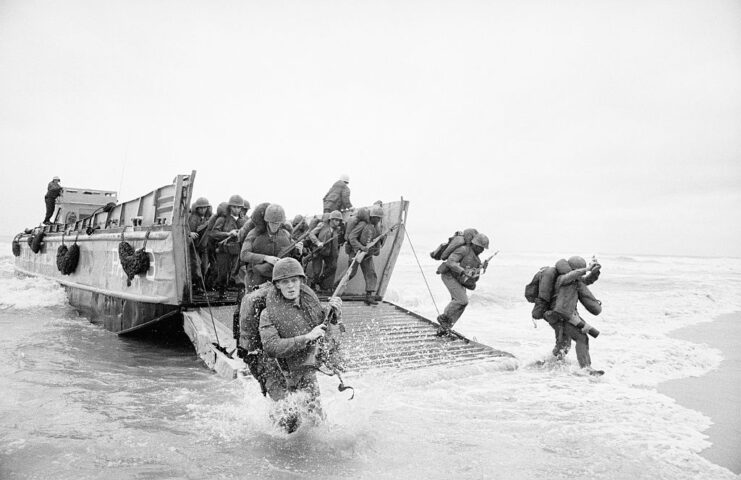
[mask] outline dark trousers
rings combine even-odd
[[[43,221],[44,223],[49,222],[53,213],[55,209],[56,203],[56,199],[54,198],[45,197],[46,212],[45,217]]]
[[[219,291],[223,292],[230,284],[233,270],[238,261],[238,255],[233,255],[221,252],[217,252],[216,257],[216,264],[215,266],[217,270],[216,287]]]
[[[335,254],[331,254],[327,256],[316,256],[312,261],[312,270],[311,283],[318,283],[320,289],[327,291],[332,289],[337,268],[337,264],[338,256],[336,251]]]
[[[579,366],[583,368],[591,365],[591,359],[589,351],[589,338],[587,334],[581,332],[581,329],[564,320],[549,323],[555,332],[556,343],[553,350],[554,356],[561,357],[565,356],[570,351],[572,339],[576,344],[575,349]]]
[[[377,285],[377,275],[376,273],[372,255],[367,254],[360,263],[360,267],[362,271],[365,280],[366,288],[365,287],[366,292],[375,292]],[[358,263],[356,262],[352,264],[350,279],[352,279],[357,273]]]

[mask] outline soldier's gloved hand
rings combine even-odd
[[[360,251],[367,252],[369,251],[368,247],[367,247],[363,245],[361,245],[360,250]]]
[[[275,265],[275,263],[279,260],[278,257],[272,256],[265,256],[264,259],[264,261],[271,264],[271,265]]]
[[[309,333],[306,334],[306,338],[311,342],[316,340],[324,336],[326,332],[326,327],[324,324],[320,324],[312,329]]]
[[[324,243],[320,241],[321,242],[318,242],[316,246],[319,248],[322,248],[324,245]]]
[[[342,301],[341,297],[333,296],[328,299],[328,303],[331,307],[337,311],[340,311],[342,307]]]
[[[199,236],[199,234],[195,232],[191,232],[190,234],[190,238],[194,240],[197,240]]]
[[[303,242],[297,242],[295,246],[295,247],[298,251],[300,254],[303,250]]]

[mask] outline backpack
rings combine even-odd
[[[542,267],[534,276],[531,281],[531,282],[526,285],[524,295],[526,299],[529,303],[534,303],[538,297],[539,291],[539,287],[543,272],[547,267]]]
[[[447,242],[442,243],[431,252],[430,253],[431,258],[435,260],[446,260],[455,249],[459,246],[464,244],[463,233],[459,231],[457,231],[449,238]]]

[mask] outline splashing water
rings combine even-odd
[[[63,289],[50,281],[12,276],[12,255],[0,255],[0,392],[0,478],[342,478],[608,478],[735,478],[731,473],[696,454],[709,444],[703,432],[711,421],[654,390],[659,381],[702,373],[718,366],[721,356],[719,351],[666,336],[674,328],[708,321],[720,313],[741,310],[741,262],[735,259],[641,258],[602,257],[605,274],[591,290],[604,302],[604,314],[591,321],[603,334],[591,343],[593,362],[608,373],[599,379],[580,375],[572,352],[565,363],[532,364],[547,357],[553,343],[553,331],[544,324],[533,330],[522,291],[536,270],[558,257],[500,254],[471,296],[471,303],[456,328],[480,341],[517,355],[520,369],[503,371],[485,363],[458,367],[451,365],[408,371],[367,372],[349,377],[357,393],[354,400],[336,390],[336,380],[319,376],[325,420],[314,426],[307,423],[289,436],[269,419],[273,405],[260,394],[259,386],[248,376],[229,382],[212,375],[195,356],[192,346],[184,339],[157,340],[119,337],[89,323],[66,304]],[[412,260],[402,251],[387,297],[432,318],[437,314]],[[449,297],[431,263],[423,265],[440,309]]]

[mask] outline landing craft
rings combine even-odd
[[[196,294],[191,284],[191,258],[188,253],[189,232],[187,223],[196,174],[194,170],[188,175],[177,175],[173,182],[127,202],[116,203],[116,192],[68,187],[54,215],[55,223],[26,230],[14,238],[15,269],[19,274],[49,278],[64,286],[71,304],[91,320],[120,336],[146,330],[166,337],[182,330],[189,336],[198,354],[208,366],[224,376],[233,377],[246,368],[241,360],[228,354],[236,349],[233,333],[233,314],[238,300],[234,291],[221,298],[214,292]],[[364,280],[360,274],[348,282],[342,297],[345,304],[345,323],[348,327],[344,342],[350,360],[348,366],[349,371],[373,368],[415,368],[433,364],[485,361],[503,361],[506,369],[513,361],[512,355],[471,341],[461,336],[446,340],[435,337],[435,323],[383,299],[402,245],[409,201],[403,200],[383,204],[383,225],[399,227],[389,233],[379,255],[374,257],[378,278],[377,299],[382,301],[378,306],[367,306],[362,301],[365,297]],[[337,278],[341,277],[349,262],[344,249],[340,249]],[[351,213],[345,211],[344,220],[348,220]]]

